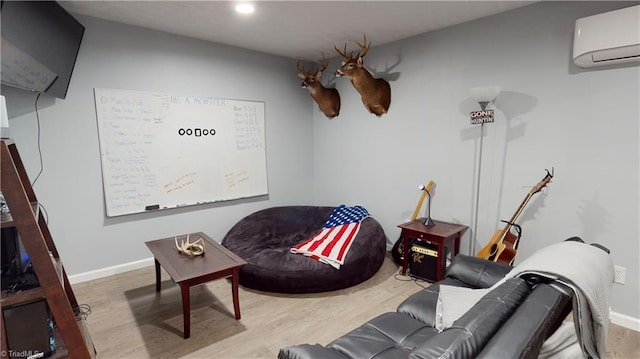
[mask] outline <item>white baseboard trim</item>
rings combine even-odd
[[[154,265],[154,258],[150,257],[145,259],[105,268],[69,276],[69,282],[72,284],[76,284],[113,275],[129,271]],[[640,332],[640,319],[632,317],[611,311],[610,314],[610,321],[614,324],[639,332]]]
[[[68,277],[70,284],[75,284],[84,282],[109,276],[129,271],[154,265],[154,258],[150,257],[145,259],[105,268],[87,272],[74,275]]]
[[[635,331],[640,332],[640,319],[632,317],[611,311],[610,314],[610,321],[614,324],[630,329]]]

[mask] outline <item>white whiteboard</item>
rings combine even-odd
[[[109,217],[142,212],[258,196],[268,194],[265,144],[265,102],[233,100],[207,97],[170,95],[146,92],[94,88],[101,158],[106,211]]]

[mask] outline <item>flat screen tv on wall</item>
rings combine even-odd
[[[27,90],[43,93],[59,98],[65,99],[85,28],[70,14],[55,1],[1,1],[0,6],[1,25],[0,34],[2,39],[0,56],[2,73],[0,75],[3,84]]]

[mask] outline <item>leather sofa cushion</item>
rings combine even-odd
[[[429,338],[408,356],[412,359],[442,358],[445,357],[451,359],[476,357],[491,338],[517,309],[531,291],[530,287],[526,281],[520,278],[512,278],[491,291],[481,299],[465,314],[452,324],[453,326],[436,335]]]
[[[395,312],[389,312],[379,316],[330,343],[327,347],[337,350],[347,357],[356,359],[381,358],[401,358],[406,359],[410,351],[438,332],[432,326],[403,314]]]
[[[307,359],[312,358],[335,359],[350,359],[337,351],[317,344],[302,344],[299,345],[283,348],[279,350],[278,359]]]
[[[407,315],[428,325],[435,327],[435,315],[439,289],[439,284],[436,283],[406,298],[397,308],[397,312]]]
[[[467,287],[464,283],[454,279],[446,278],[410,296],[401,303],[398,307],[397,312],[405,314],[426,324],[435,327],[435,319],[436,307],[438,299],[440,285],[452,285],[456,286]]]
[[[397,309],[398,312],[404,313],[429,325],[435,326],[435,316],[439,290],[439,285],[449,285],[470,288],[488,288],[496,283],[510,271],[513,267],[499,263],[489,261],[476,257],[459,254],[453,260],[450,266],[447,268],[446,277],[442,280],[409,297],[402,302]]]

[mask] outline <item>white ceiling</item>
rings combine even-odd
[[[235,2],[227,1],[60,1],[61,5],[70,12],[210,41],[292,58],[318,59],[322,50],[330,57],[334,55],[333,45],[342,47],[345,42],[362,39],[364,33],[372,43],[372,47],[427,32],[495,14],[531,4],[536,1],[267,1],[254,1],[256,12],[248,16],[235,13],[233,9]]]

